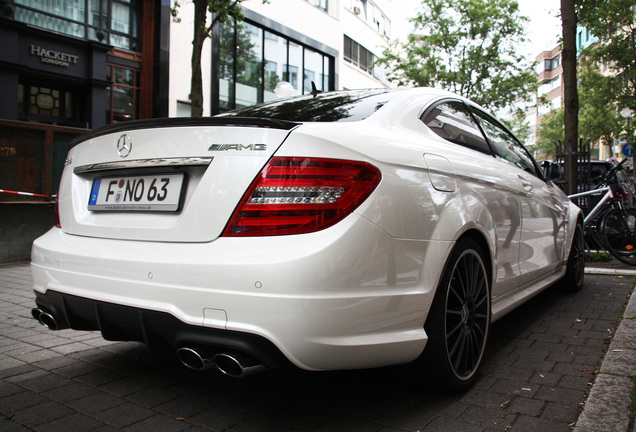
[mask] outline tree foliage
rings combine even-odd
[[[621,89],[620,81],[615,76],[602,74],[595,62],[584,59],[579,64],[578,72],[580,105],[579,112],[579,135],[595,142],[599,140],[609,142],[615,137],[619,137],[623,130],[623,123],[619,114],[620,109],[616,95],[620,93]]]
[[[614,116],[611,126],[614,130],[612,137],[634,141],[634,123],[630,128],[630,119],[623,118],[619,113],[626,107],[636,112],[636,8],[632,0],[579,0],[577,4],[580,23],[586,27],[599,42],[586,49],[585,55],[607,68],[609,77],[605,82],[609,88],[605,93],[607,98],[611,100],[611,106],[607,108]]]
[[[524,25],[529,20],[520,14],[518,4],[515,0],[422,0],[423,11],[410,21],[415,25],[414,33],[409,35],[407,43],[394,42],[384,51],[383,56],[378,62],[387,66],[389,80],[400,85],[408,85],[441,87],[469,98],[484,106],[494,110],[513,105],[521,100],[528,100],[537,84],[532,67],[516,50],[524,40]]]
[[[564,138],[564,109],[562,105],[560,108],[549,113],[544,116],[538,126],[537,135],[536,146],[535,150],[546,155],[547,158],[555,157],[555,143],[559,141],[563,142]]]
[[[532,131],[531,127],[524,110],[518,108],[512,112],[512,116],[507,119],[501,119],[505,125],[522,143],[526,143],[530,138]]]
[[[633,0],[577,0],[579,23],[584,26],[601,42],[594,45],[586,51],[586,55],[608,67],[611,73],[623,84],[616,88],[617,92],[616,97],[621,108],[628,107],[636,111],[636,11]]]
[[[582,59],[579,63],[577,74],[578,78],[579,112],[578,130],[579,136],[594,142],[600,141],[610,143],[615,137],[619,137],[623,134],[624,124],[619,114],[620,107],[615,96],[619,92],[620,82],[615,76],[602,74],[595,62],[588,59]],[[564,108],[562,107],[543,117],[538,129],[537,144],[542,151],[548,154],[554,154],[554,141],[564,142]]]

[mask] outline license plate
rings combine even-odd
[[[88,205],[88,209],[92,211],[175,211],[179,210],[184,176],[183,172],[173,174],[159,174],[135,176],[95,178],[93,182]]]

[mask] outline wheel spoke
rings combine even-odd
[[[461,329],[462,325],[462,321],[460,319],[459,321],[451,330],[447,332],[447,340],[449,340],[451,339],[453,335],[455,335],[457,331]]]
[[[463,302],[463,297],[455,288],[455,284],[451,284],[450,290],[449,291],[454,297],[456,301],[460,304]],[[454,300],[450,298],[449,298],[448,301],[449,303]]]
[[[486,335],[485,328],[484,328],[481,326],[475,326],[475,333],[479,333],[479,339],[480,341],[484,339]],[[477,337],[477,334],[475,334],[475,337]]]
[[[460,364],[464,356],[465,349],[466,343],[466,338],[464,334],[460,332],[460,336],[457,339],[454,346],[452,351],[450,352],[450,356],[452,360],[453,365],[456,371],[456,372],[460,372]]]
[[[449,348],[450,346],[449,353],[451,358],[454,358],[456,353],[457,349],[461,347],[462,338],[462,334],[460,331],[454,338],[447,337],[448,343],[449,341],[450,343],[452,339],[452,344],[449,343]]]

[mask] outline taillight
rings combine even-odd
[[[56,198],[54,206],[54,210],[55,222],[54,226],[58,228],[61,228],[61,224],[59,214],[59,200]]]
[[[59,203],[61,184],[61,180],[60,183],[58,187],[57,195],[54,196],[55,200],[54,205],[54,226],[58,228],[62,228],[61,225],[59,211]]]
[[[377,168],[367,163],[354,161],[307,158],[288,158],[276,157],[271,159],[251,185],[235,211],[223,235],[228,236],[265,236],[299,234],[313,232],[332,226],[347,216],[365,200],[380,182],[381,174]]]

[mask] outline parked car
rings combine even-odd
[[[266,368],[294,367],[314,371],[368,368],[407,363],[444,392],[462,391],[473,382],[482,362],[491,323],[557,281],[575,291],[583,284],[584,253],[580,211],[542,172],[524,147],[501,123],[473,102],[444,91],[424,88],[321,93],[252,107],[220,117],[134,121],[99,128],[76,140],[68,155],[59,190],[59,222],[33,244],[32,266],[37,304],[32,316],[51,329],[100,330],[105,339],[140,341],[152,346],[169,346],[186,366],[198,370],[214,367],[234,377]]]

